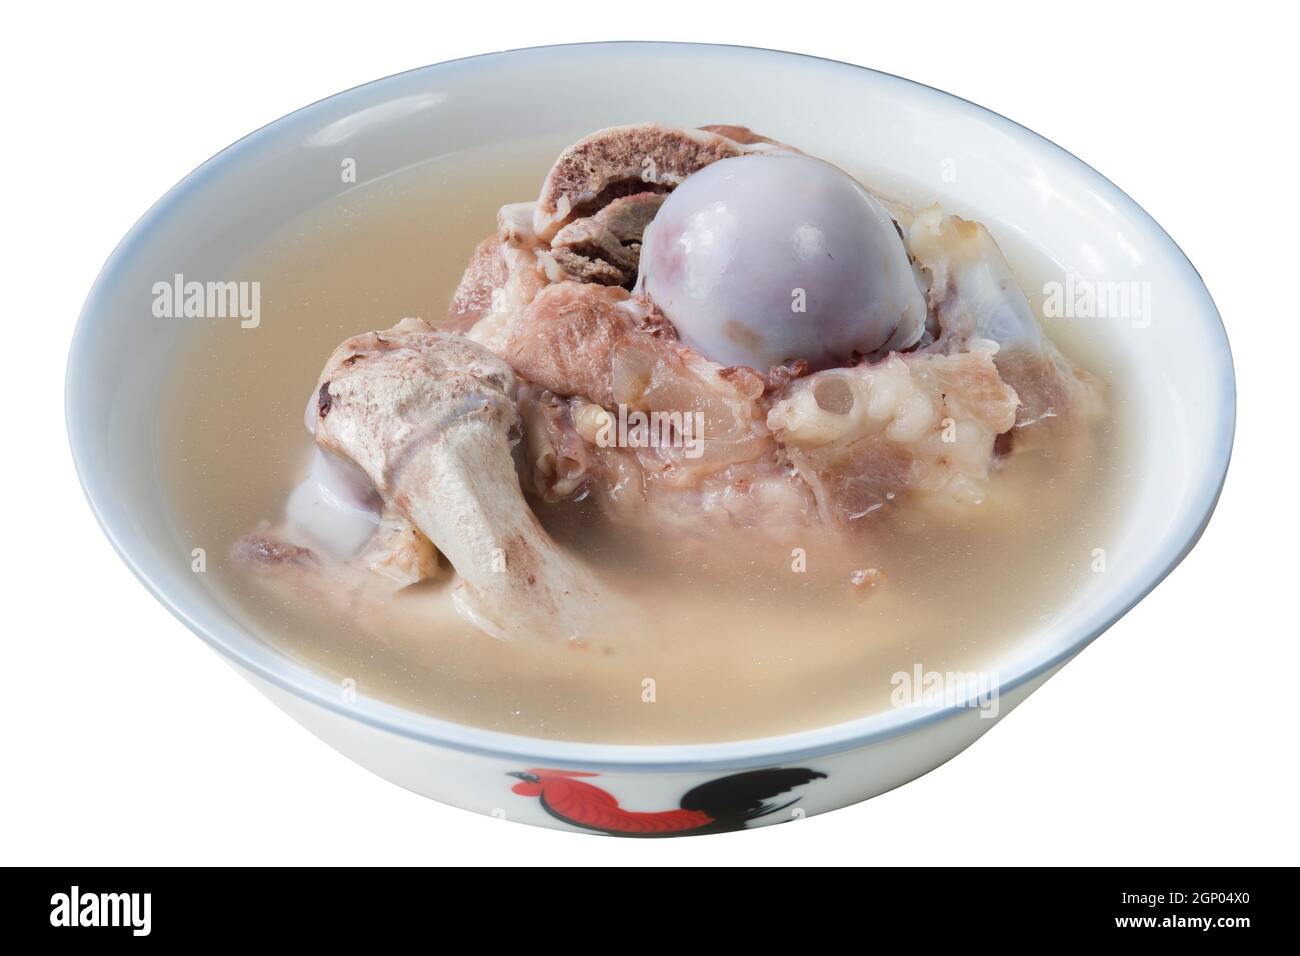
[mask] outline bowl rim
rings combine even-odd
[[[367,698],[344,703],[334,685],[276,651],[273,656],[283,667],[271,667],[247,653],[246,644],[260,641],[227,614],[220,629],[203,624],[169,596],[122,543],[120,531],[103,509],[104,489],[96,489],[78,438],[76,410],[80,403],[83,377],[75,374],[86,348],[86,329],[94,319],[95,303],[131,250],[202,178],[232,162],[288,124],[345,96],[361,91],[379,92],[386,86],[419,74],[432,74],[473,62],[525,55],[571,55],[602,47],[643,48],[700,52],[712,49],[742,56],[796,58],[880,76],[955,103],[1015,135],[1061,154],[1091,177],[1109,199],[1152,227],[1167,256],[1182,260],[1195,280],[1204,307],[1194,315],[1217,338],[1218,380],[1212,386],[1221,397],[1211,453],[1202,465],[1198,483],[1157,561],[1136,573],[1120,599],[1099,611],[1066,646],[998,683],[1001,696],[1046,676],[1097,638],[1158,586],[1198,542],[1214,511],[1223,488],[1233,448],[1236,414],[1236,383],[1230,343],[1217,308],[1202,278],[1172,237],[1139,204],[1091,166],[1047,138],[991,110],[935,87],[860,65],[809,54],[735,44],[628,40],[573,43],[514,48],[458,58],[402,71],[334,93],[257,128],[196,167],[153,204],[119,242],[96,277],[75,326],[65,371],[65,423],[78,479],[97,522],[120,557],[151,594],[194,633],[238,667],[281,690],[345,718],[433,746],[515,762],[628,772],[665,772],[739,768],[801,761],[854,750],[954,717],[971,707],[973,701],[895,709],[794,733],[712,743],[678,744],[601,744],[526,736],[478,728]]]

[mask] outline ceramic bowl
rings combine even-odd
[[[682,127],[721,122],[747,125],[843,166],[932,185],[947,207],[979,216],[1002,242],[1026,237],[1064,271],[1081,279],[1144,283],[1152,291],[1150,316],[1140,331],[1113,337],[1134,375],[1127,391],[1135,460],[1110,569],[1077,593],[997,667],[1000,718],[1138,602],[1190,551],[1210,517],[1227,469],[1234,428],[1235,386],[1228,342],[1211,297],[1181,250],[1135,202],[1083,162],[1010,120],[943,92],[861,67],[775,51],[708,45],[619,43],[548,47],[491,54],[410,71],[331,96],[260,129],[209,160],[165,195],[127,235],[104,267],[80,316],[67,371],[67,419],[76,466],[96,516],[123,559],[163,604],[303,726],[357,762],[404,787],[458,807],[548,827],[647,836],[763,826],[848,805],[908,782],[960,752],[997,722],[970,702],[909,706],[806,732],[713,744],[674,746],[594,745],[507,735],[436,719],[363,696],[351,699],[332,682],[277,653],[234,620],[190,566],[164,503],[155,443],[164,372],[198,326],[153,317],[152,285],[177,273],[210,274],[237,258],[244,245],[319,205],[336,186],[313,172],[346,156],[364,156],[366,176],[376,178],[452,151],[480,148],[507,136],[536,136],[651,119]],[[730,791],[771,793],[763,814],[710,820],[704,810]]]

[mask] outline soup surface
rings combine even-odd
[[[645,616],[654,639],[629,646],[511,644],[486,637],[455,614],[444,583],[418,586],[377,612],[345,617],[258,586],[228,557],[235,540],[264,521],[279,521],[287,494],[303,476],[313,446],[302,413],[327,355],[345,337],[414,317],[439,322],[475,244],[492,229],[501,204],[531,198],[564,139],[550,139],[436,160],[371,183],[342,187],[339,197],[250,250],[240,274],[261,282],[261,325],[249,330],[229,321],[204,324],[193,354],[180,357],[161,425],[160,454],[178,535],[208,555],[206,581],[245,623],[278,651],[367,696],[470,725],[525,735],[608,743],[695,743],[795,732],[859,717],[891,706],[899,672],[988,672],[1090,579],[1118,512],[1125,473],[1124,373],[1108,354],[1106,326],[1063,318],[1042,323],[1062,351],[1105,384],[1107,413],[1091,455],[1068,462],[1048,449],[1005,459],[981,505],[955,510],[883,508],[847,546],[829,532],[812,531],[788,539],[687,540],[677,533],[613,533],[581,506],[532,503],[548,532],[576,552]],[[1041,316],[1044,283],[1062,278],[1062,269],[1031,248],[1011,241],[990,223],[1036,312]],[[924,204],[944,197],[855,170],[861,181],[897,198]],[[876,587],[845,586],[855,570],[879,569]]]

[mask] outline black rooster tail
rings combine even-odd
[[[817,779],[826,778],[824,773],[804,768],[771,768],[736,774],[707,782],[692,789],[681,800],[681,808],[701,811],[713,818],[718,831],[744,828],[750,821],[776,813],[793,805],[799,798],[775,805],[766,801]]]
[[[746,822],[777,813],[790,807],[799,802],[799,796],[784,803],[777,805],[766,804],[758,810],[747,815],[744,822]]]

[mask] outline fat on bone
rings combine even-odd
[[[917,213],[907,231],[907,246],[927,280],[929,305],[937,311],[940,327],[936,350],[949,351],[961,349],[972,339],[990,339],[1004,349],[1020,348],[1037,351],[1043,338],[1028,302],[1002,252],[986,228],[980,223],[944,214],[936,204]]]
[[[506,204],[498,211],[498,231],[479,244],[453,296],[448,315],[450,330],[465,332],[474,340],[496,352],[506,335],[514,316],[550,283],[562,278],[562,271],[533,231],[532,216],[535,203]]]
[[[902,492],[912,492],[940,504],[948,502],[980,503],[994,457],[997,437],[1013,427],[1018,400],[1016,392],[1000,378],[992,357],[997,345],[986,340],[974,340],[971,351],[947,355],[935,353],[893,354],[877,364],[823,371],[795,382],[771,409],[766,422],[807,484],[812,488],[824,521],[844,525],[878,510]]]
[[[692,173],[715,161],[753,151],[780,147],[739,127],[713,127],[749,137],[749,142],[741,142],[708,129],[671,128],[653,122],[607,128],[594,133],[563,150],[546,177],[534,212],[533,229],[541,239],[550,241],[568,221],[592,213],[593,207],[619,190],[638,192],[654,187],[667,192]]]
[[[448,321],[444,328],[454,331],[466,331],[494,308],[493,295],[496,290],[505,286],[510,276],[502,248],[503,240],[498,232],[481,241],[475,249],[452,298],[448,311]]]
[[[1027,299],[996,241],[983,224],[944,214],[937,205],[919,211],[907,228],[908,247],[927,283],[929,306],[938,326],[938,335],[922,351],[949,354],[967,349],[973,341],[990,340],[999,344],[995,362],[999,374],[1019,395],[1015,426],[1008,437],[1007,446],[1022,449],[1054,443],[1062,454],[1077,458],[1090,453],[1094,426],[1102,414],[1104,399],[1101,383],[1062,354],[1040,328]]]
[[[695,483],[699,478],[741,462],[754,461],[775,452],[761,408],[765,380],[751,369],[720,367],[655,328],[643,302],[620,288],[565,282],[546,287],[517,317],[499,352],[523,378],[566,398],[577,396],[613,412],[623,405],[628,411],[700,414],[704,436],[698,457],[686,458],[682,448],[653,449],[653,457],[665,466],[661,480],[684,485]]]
[[[511,452],[520,427],[513,399],[516,383],[509,365],[463,336],[434,330],[423,322],[408,320],[387,331],[351,337],[334,352],[321,375],[315,437],[320,446],[351,461],[369,477],[388,506],[411,521],[451,563],[460,578],[454,593],[459,610],[478,627],[498,637],[535,640],[591,639],[612,622],[616,603],[586,568],[551,540],[524,501]]]
[[[653,525],[661,531],[697,535],[724,528],[762,528],[777,536],[794,527],[805,527],[816,513],[812,497],[783,460],[765,423],[764,378],[750,368],[717,366],[676,340],[669,329],[660,328],[650,305],[620,289],[565,281],[547,288],[519,313],[500,352],[528,384],[520,393],[519,407],[525,423],[527,477],[534,493],[552,502],[572,495],[591,496],[605,517],[617,524]],[[625,445],[612,438],[625,412],[692,416],[693,448]]]
[[[577,395],[566,399],[535,385],[522,386],[517,404],[525,421],[524,478],[531,492],[546,501],[590,500],[610,526],[673,535],[679,557],[691,549],[707,562],[702,544],[724,530],[744,530],[756,533],[751,539],[760,547],[785,542],[794,533],[804,534],[816,520],[816,505],[807,486],[776,456],[774,443],[766,441],[767,453],[717,469],[695,469],[694,462],[657,454],[654,449],[628,447],[602,439],[601,428],[613,428],[615,415]]]

